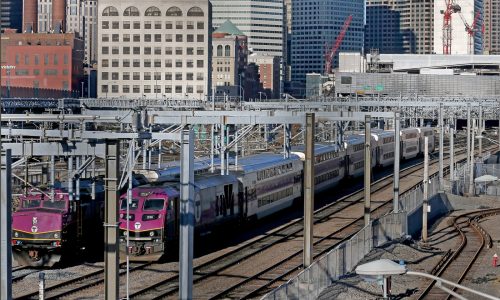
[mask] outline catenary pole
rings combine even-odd
[[[393,212],[395,213],[399,212],[399,192],[400,158],[400,112],[395,112],[395,139],[394,148],[395,146],[394,153],[394,179],[393,186],[394,190],[393,203]]]
[[[314,200],[314,151],[315,119],[315,113],[306,113],[306,135],[305,148],[306,146],[305,157],[304,182],[304,253],[303,262],[305,268],[311,265],[313,260],[313,222]]]
[[[369,226],[371,215],[370,217],[371,211],[371,115],[365,115],[365,140],[364,163],[364,196],[365,200],[364,213],[364,222],[365,226]]]
[[[428,195],[429,173],[429,163],[428,142],[428,138],[427,135],[424,139],[424,167],[423,190],[423,199],[422,218],[423,216],[422,223],[422,240],[425,244],[428,238],[427,235],[427,231],[428,209]]]

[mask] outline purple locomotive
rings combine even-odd
[[[52,198],[50,193],[40,192],[33,192],[20,196],[20,205],[17,211],[12,214],[12,240],[13,256],[17,263],[21,265],[39,267],[50,267],[59,262],[67,256],[68,259],[75,258],[75,254],[84,249],[90,250],[97,245],[91,245],[90,241],[102,240],[103,195],[104,196],[102,183],[96,185],[95,200],[91,200],[90,180],[85,184],[83,180],[79,201],[71,201],[68,192],[62,189],[55,189]]]

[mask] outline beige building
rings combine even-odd
[[[212,64],[212,81],[214,85],[216,96],[227,96],[234,97],[239,96],[244,97],[244,74],[247,63],[248,52],[246,35],[237,28],[231,21],[227,20],[216,30],[212,34],[213,55]]]
[[[123,0],[99,0],[98,5],[98,70],[98,97],[151,98],[204,99],[211,93],[211,34],[211,5],[209,0],[173,0],[165,1],[145,0],[141,1]]]

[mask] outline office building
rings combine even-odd
[[[153,98],[204,99],[211,93],[211,78],[210,74],[212,53],[211,34],[211,3],[207,0],[181,0],[163,1],[147,0],[141,1],[103,0],[98,2],[98,39],[99,43],[98,64],[98,97]]]
[[[20,33],[22,29],[22,6],[23,0],[3,0],[0,4],[0,12],[1,30],[8,28],[15,29]]]
[[[213,52],[212,65],[212,79],[215,89],[216,96],[244,97],[243,78],[245,69],[247,65],[248,52],[247,43],[247,38],[244,33],[239,30],[232,22],[228,20],[212,33],[212,39]]]
[[[302,96],[305,92],[305,82],[307,73],[324,73],[324,65],[325,43],[330,46],[334,43],[342,28],[345,20],[350,14],[353,17],[339,50],[346,51],[355,51],[359,52],[363,49],[364,39],[364,0],[331,0],[318,2],[314,2],[299,0],[292,0],[292,40],[291,45],[292,85],[294,89],[293,94]]]
[[[25,96],[36,97],[68,97],[72,95],[79,95],[82,80],[83,48],[83,42],[72,34],[39,34],[3,33],[1,39],[1,61],[2,67],[1,74],[2,96],[21,97]]]
[[[268,99],[280,99],[280,58],[275,56],[270,56],[264,55],[256,54],[252,55],[248,58],[249,63],[255,63],[258,67],[259,77],[262,88],[265,94]]]
[[[227,0],[212,0],[213,10],[213,25],[216,29],[223,24],[226,20],[229,20],[248,37],[248,46],[253,52],[261,54],[283,57],[286,42],[285,33],[285,16],[283,0],[245,0],[241,1]]]
[[[75,33],[84,40],[85,46],[85,62],[91,65],[97,63],[97,0],[67,0],[66,5],[66,26],[67,32],[71,32]]]

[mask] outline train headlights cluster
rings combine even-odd
[[[144,214],[142,217],[142,221],[148,221],[155,220],[159,218],[159,214]]]
[[[19,234],[16,230],[14,233],[14,237],[19,237]]]
[[[53,235],[55,239],[59,239],[59,237],[60,237],[58,233],[54,233],[54,235]]]
[[[154,231],[150,231],[149,234],[150,237],[152,237],[156,235],[156,232]]]

